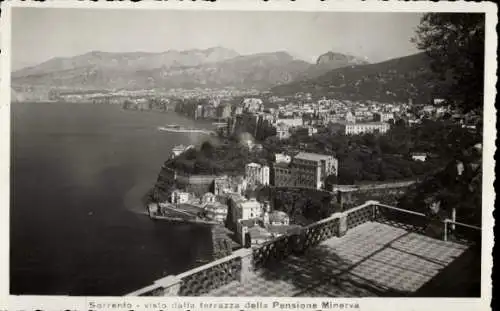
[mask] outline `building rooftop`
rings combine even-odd
[[[388,125],[388,123],[384,122],[358,122],[360,123],[348,124],[353,126],[358,125]]]
[[[325,160],[331,157],[332,156],[319,154],[313,153],[304,152],[300,152],[294,157],[296,158],[305,160],[316,161]]]
[[[252,167],[261,167],[261,165],[257,163],[251,162],[253,163],[249,163],[245,165],[247,166]]]
[[[250,208],[255,207],[255,205],[261,206],[260,205],[260,203],[253,198],[249,200],[239,201],[241,202],[239,202],[242,208]]]

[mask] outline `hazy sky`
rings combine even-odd
[[[377,62],[418,52],[410,40],[422,14],[410,13],[352,13],[272,12],[227,12],[119,10],[108,10],[36,8],[13,8],[12,25],[12,59],[13,69],[36,64],[54,57],[65,57],[78,55],[95,50],[111,52],[131,52],[135,51],[160,52],[172,49],[181,50],[219,46],[233,49],[242,55],[260,52],[285,51],[299,58],[313,62],[319,55],[328,51],[333,51],[367,58],[371,62]]]

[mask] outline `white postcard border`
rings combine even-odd
[[[266,303],[271,306],[268,310],[281,310],[272,306],[272,301],[289,302],[320,302],[328,300],[349,304],[359,304],[359,310],[426,310],[452,308],[456,310],[485,310],[489,307],[491,299],[491,278],[492,260],[491,251],[494,243],[493,228],[494,220],[492,216],[495,194],[493,186],[495,163],[493,157],[496,148],[494,138],[496,134],[495,86],[497,62],[496,58],[497,36],[495,28],[497,23],[497,6],[493,3],[457,2],[351,2],[339,2],[314,0],[293,2],[281,0],[273,1],[229,0],[212,2],[206,1],[169,1],[113,2],[71,1],[55,0],[43,2],[31,2],[11,1],[2,3],[2,13],[0,21],[0,31],[2,51],[0,65],[2,73],[0,83],[0,132],[2,136],[0,140],[0,198],[2,198],[2,213],[0,217],[0,263],[0,310],[89,310],[92,302],[100,303],[127,302],[133,306],[133,310],[158,310],[153,308],[146,308],[145,303],[163,302],[170,305],[171,309],[174,302],[185,302],[197,305],[202,301],[216,303],[244,302],[248,301]],[[322,299],[310,298],[245,298],[149,297],[77,297],[55,296],[9,296],[9,192],[10,124],[10,41],[11,10],[18,7],[100,9],[138,9],[203,10],[288,11],[303,11],[378,12],[382,11],[393,12],[486,12],[486,34],[484,128],[483,171],[483,229],[482,252],[482,281],[481,298],[326,298]],[[243,308],[227,310],[251,310]],[[113,307],[99,310],[113,310]],[[202,310],[196,307],[191,310]],[[177,310],[188,310],[186,307]],[[129,310],[125,308],[117,310]],[[254,310],[265,310],[258,308]]]

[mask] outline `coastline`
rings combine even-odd
[[[203,134],[214,135],[216,134],[215,131],[212,131],[200,129],[195,129],[175,128],[169,128],[161,126],[160,125],[157,129],[160,131],[168,132],[181,133],[199,133]]]

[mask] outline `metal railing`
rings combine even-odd
[[[429,220],[426,214],[418,212],[403,209],[389,205],[378,203],[374,203],[373,216],[373,220],[379,222],[388,224],[393,226],[402,228],[408,231],[412,231],[420,233],[424,233],[429,224]]]
[[[447,241],[451,240],[460,242],[480,244],[481,238],[482,228],[478,226],[463,223],[451,220],[452,219],[444,219],[444,227],[443,240]]]

